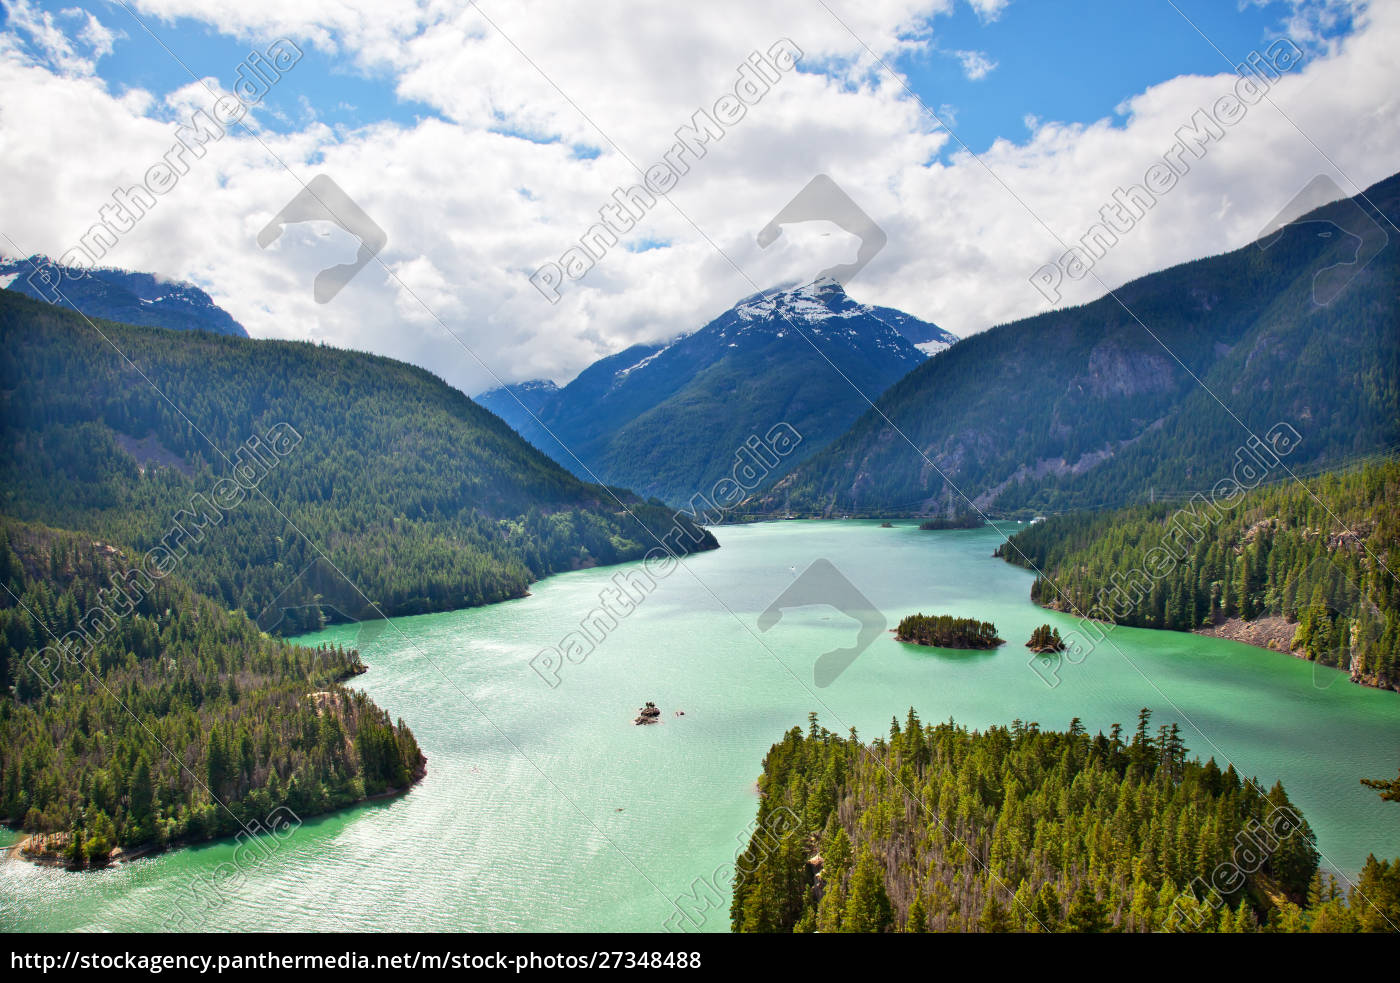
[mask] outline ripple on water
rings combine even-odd
[[[1101,648],[1050,688],[1029,668],[1022,642],[1040,622],[1072,627],[1073,620],[1029,604],[1030,574],[991,557],[996,531],[933,533],[861,522],[785,522],[718,530],[723,549],[686,561],[701,582],[681,570],[672,574],[580,664],[566,664],[554,689],[528,667],[530,658],[584,620],[618,569],[577,571],[534,585],[532,596],[493,607],[404,619],[372,638],[362,653],[371,670],[353,683],[413,728],[429,760],[428,778],[407,796],[311,820],[208,911],[210,926],[226,930],[659,930],[674,898],[731,861],[755,812],[754,783],[768,747],[815,709],[831,729],[876,736],[913,703],[926,722],[949,718],[980,728],[1017,717],[1061,729],[1076,715],[1092,730],[1134,725],[1139,706],[1155,708],[1154,723],[1180,722],[1193,752],[1227,759],[1265,784],[1282,779],[1315,828],[1323,851],[1341,870],[1356,871],[1367,855],[1400,856],[1400,826],[1358,777],[1391,774],[1400,751],[1400,696],[1339,683],[1320,689],[1308,664],[1219,639],[1127,629],[1112,634],[1123,655]],[[10,860],[0,864],[0,929],[157,930],[175,902],[232,855],[227,842],[172,853],[81,876]],[[993,619],[1009,643],[991,654],[933,653],[880,638],[827,689],[812,684],[815,655],[852,642],[854,624],[826,608],[795,610],[764,633],[756,617],[811,560],[827,556],[893,623],[905,613],[938,610]],[[664,710],[662,726],[632,727],[637,706],[650,698]],[[358,629],[341,625],[309,640],[353,644]],[[706,930],[727,929],[727,883],[722,905],[706,915]]]

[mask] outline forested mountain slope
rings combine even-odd
[[[443,610],[522,596],[530,582],[554,572],[639,557],[663,540],[676,552],[717,546],[711,535],[632,495],[584,483],[529,446],[498,418],[424,370],[382,357],[295,342],[268,341],[100,322],[101,335],[78,314],[0,291],[0,513],[92,535],[145,553],[164,543],[181,575],[197,590],[246,613],[266,629],[289,633],[337,620]]]
[[[1231,470],[1235,448],[1283,421],[1303,437],[1288,466],[1316,469],[1375,453],[1400,441],[1400,234],[1361,197],[1323,206],[1266,240],[1140,278],[1087,305],[1047,313],[975,334],[917,368],[882,395],[878,410],[865,413],[850,430],[763,495],[760,507],[770,512],[941,511],[966,505],[941,474],[982,508],[1004,514],[1126,504],[1159,495],[1207,489]],[[1392,221],[1400,221],[1399,174],[1367,189],[1364,196]]]
[[[365,668],[353,650],[294,647],[263,633],[243,614],[194,593],[178,575],[154,579],[142,576],[138,557],[90,537],[0,520],[0,753],[0,818],[39,836],[28,844],[31,855],[79,865],[104,862],[113,850],[165,845],[276,827],[383,792],[405,788],[422,775],[426,764],[410,729],[340,682]],[[60,638],[72,644],[64,655],[56,648]]]
[[[1283,619],[1280,647],[1320,664],[1348,670],[1354,682],[1400,690],[1400,460],[1387,459],[1345,473],[1328,473],[1302,482],[1283,481],[1248,492],[1235,502],[1132,506],[1114,511],[1056,516],[1016,534],[997,552],[1010,562],[1039,571],[1030,596],[1039,604],[1101,620],[1142,627],[1191,630],[1232,620]]]
[[[548,383],[531,383],[483,394],[479,399],[561,464],[585,476],[585,466],[600,478],[681,505],[733,472],[736,453],[751,436],[763,437],[778,423],[786,423],[802,436],[796,451],[770,470],[775,477],[837,436],[889,385],[925,360],[926,353],[950,346],[957,337],[899,311],[855,303],[832,279],[766,291],[745,299],[697,331],[662,346],[636,346],[596,362],[561,390]]]

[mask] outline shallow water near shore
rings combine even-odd
[[[398,619],[362,649],[369,672],[350,681],[412,727],[429,760],[426,780],[405,796],[307,820],[267,855],[230,878],[237,844],[230,840],[166,853],[100,871],[74,873],[7,859],[0,866],[0,928],[7,930],[159,930],[171,922],[214,930],[661,930],[681,898],[721,872],[714,907],[684,902],[685,925],[728,930],[728,870],[756,812],[755,780],[768,747],[815,710],[826,727],[875,737],[913,704],[925,721],[953,719],[977,728],[1018,719],[1061,730],[1077,715],[1092,732],[1120,721],[1131,732],[1140,706],[1154,708],[1153,726],[1176,721],[1192,754],[1229,761],[1267,787],[1280,779],[1313,826],[1327,865],[1353,876],[1369,854],[1400,857],[1400,811],[1360,785],[1359,777],[1391,777],[1400,758],[1400,695],[1354,686],[1342,673],[1226,640],[1120,627],[1080,665],[1063,665],[1055,687],[1030,667],[1024,640],[1044,621],[1067,630],[1074,622],[1029,603],[1030,574],[990,556],[1002,538],[996,530],[922,532],[912,523],[792,521],[716,529],[723,549],[684,560],[581,663],[564,663],[552,689],[528,663],[584,620],[614,576],[639,565],[577,571],[536,584],[530,597],[484,608]],[[765,632],[757,618],[811,562],[826,557],[894,624],[909,612],[948,613],[993,621],[1009,644],[989,652],[952,652],[899,644],[886,630],[828,687],[815,686],[812,666],[820,653],[855,643],[857,623],[826,606],[792,609]],[[354,644],[357,626],[340,626],[298,641]],[[637,728],[631,721],[647,699],[662,709],[661,725]]]

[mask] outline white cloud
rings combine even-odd
[[[985,52],[973,50],[958,50],[952,53],[959,59],[966,77],[974,81],[982,79],[997,67],[998,63],[988,57]]]
[[[998,20],[1006,7],[1010,4],[1011,0],[969,0],[970,6],[975,10],[982,21],[989,23]]]
[[[1336,36],[1346,23],[1365,9],[1370,0],[1286,0],[1291,9],[1279,33],[1289,37],[1313,54],[1330,54],[1335,52],[1339,43]],[[1246,0],[1254,6],[1269,6],[1277,0]]]
[[[69,76],[86,76],[94,73],[99,59],[111,53],[116,40],[123,35],[104,26],[92,13],[73,8],[63,9],[57,18],[52,12],[39,10],[30,0],[7,0],[3,5],[10,32],[0,42],[0,56],[25,58],[19,42],[22,31],[42,61],[61,74]],[[77,22],[77,29],[65,29],[61,21]]]
[[[88,46],[95,60],[112,53],[116,40],[125,36],[123,32],[113,30],[102,24],[91,12],[81,11],[65,11],[65,13],[74,13],[84,18],[83,26],[78,31],[78,39]]]
[[[415,361],[473,393],[501,379],[567,378],[601,355],[696,328],[757,287],[816,273],[844,239],[799,226],[763,250],[754,235],[817,172],[829,173],[885,229],[889,243],[850,287],[856,298],[908,310],[963,335],[1048,307],[1026,278],[1087,229],[1117,186],[1138,182],[1196,110],[1231,90],[1232,74],[1175,78],[1125,100],[1123,116],[1082,126],[1035,119],[1025,140],[1000,140],[978,161],[962,153],[938,160],[950,138],[819,4],[712,4],[665,8],[607,0],[587,5],[483,3],[499,31],[473,10],[428,0],[416,6],[253,0],[212,10],[194,0],[141,0],[137,9],[163,37],[176,16],[196,17],[242,40],[263,44],[279,34],[336,51],[342,61],[388,75],[402,97],[423,102],[441,116],[339,130],[313,121],[285,133],[235,131],[216,143],[105,259],[113,264],[198,280],[257,337],[311,338]],[[90,227],[115,188],[134,185],[172,143],[171,111],[205,103],[198,87],[160,99],[135,91],[114,95],[99,78],[33,62],[8,45],[0,49],[0,90],[8,94],[0,132],[10,201],[43,205],[7,211],[4,229],[20,250],[60,254]],[[1274,107],[1256,105],[1094,269],[1109,286],[1164,266],[1245,244],[1326,162]],[[1362,187],[1400,168],[1400,131],[1395,128],[1400,4],[1380,4],[1359,19],[1355,34],[1278,83],[1269,95]],[[732,87],[745,56],[788,36],[829,74],[789,73],[712,148],[629,235],[670,245],[638,252],[616,247],[553,306],[542,300],[526,277],[579,239],[616,188],[639,180],[628,158],[645,167],[670,149],[676,128]],[[301,230],[264,251],[254,241],[262,226],[317,173],[328,173],[389,235],[384,250],[330,304],[315,304],[310,287],[317,271],[353,256],[353,240]],[[859,4],[831,4],[856,34],[882,55],[931,43],[930,16],[949,8],[896,1]],[[1089,277],[1065,290],[1065,304],[1090,300],[1104,288]],[[592,160],[574,155],[576,143],[600,148]],[[228,81],[233,66],[198,66]],[[279,85],[299,92],[295,67]]]

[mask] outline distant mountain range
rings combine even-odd
[[[1287,464],[1294,470],[1336,466],[1400,443],[1400,325],[1395,308],[1400,292],[1399,174],[1378,183],[1359,196],[1320,207],[1273,235],[1229,253],[1183,264],[1130,282],[1095,302],[1009,323],[975,335],[916,368],[892,387],[845,434],[782,479],[754,504],[758,512],[841,513],[938,512],[965,508],[964,493],[984,509],[1004,513],[1092,508],[1183,497],[1231,475],[1237,448],[1279,422],[1293,427],[1302,438]]]
[[[899,311],[855,303],[835,280],[821,279],[804,285],[780,287],[750,296],[702,328],[666,345],[638,345],[593,363],[564,388],[537,380],[491,391],[477,398],[543,451],[574,472],[679,504],[706,492],[734,468],[736,453],[751,436],[761,437],[782,422],[802,436],[796,451],[777,465],[768,478],[784,472],[842,433],[894,381],[958,340],[955,335]]]
[[[1400,330],[1394,310],[1400,287],[1400,174],[1353,198],[1324,205],[1268,237],[1228,253],[1187,263],[1134,280],[1099,300],[992,328],[965,340],[899,311],[856,303],[831,279],[750,295],[700,329],[664,345],[639,345],[597,361],[562,388],[548,381],[526,382],[485,393],[476,401],[584,482],[598,481],[681,506],[732,473],[741,450],[783,423],[801,437],[794,451],[773,465],[739,514],[921,514],[966,512],[965,494],[982,510],[1017,515],[1183,498],[1228,476],[1247,437],[1285,423],[1300,436],[1287,465],[1298,472],[1332,468],[1400,445]],[[149,274],[97,271],[64,286],[85,314],[241,335],[245,332],[196,287],[163,283]],[[160,439],[131,422],[110,438],[137,459],[187,467],[204,451],[175,425]],[[500,518],[547,502],[525,483],[488,513]],[[28,294],[27,263],[0,263],[0,284]],[[92,391],[88,379],[51,379],[61,391]],[[337,363],[335,370],[370,381],[364,364]],[[74,466],[47,450],[36,468]],[[552,561],[529,565],[523,582],[558,566]],[[38,408],[58,397],[48,390],[29,397]],[[39,317],[38,310],[10,316],[11,325]],[[129,407],[110,410],[107,421],[132,415]],[[590,490],[574,502],[607,503]],[[9,386],[9,407],[19,406],[19,387]],[[23,516],[51,521],[37,505]],[[79,431],[63,436],[77,454]],[[454,508],[470,499],[447,492]],[[10,372],[24,371],[11,353]]]
[[[164,280],[152,274],[111,269],[73,270],[66,268],[59,288],[62,297],[49,297],[29,279],[37,267],[51,264],[45,256],[37,255],[26,259],[0,259],[0,286],[35,299],[56,302],[61,306],[73,308],[90,317],[137,325],[185,330],[202,330],[247,338],[247,331],[202,290],[190,283]]]

